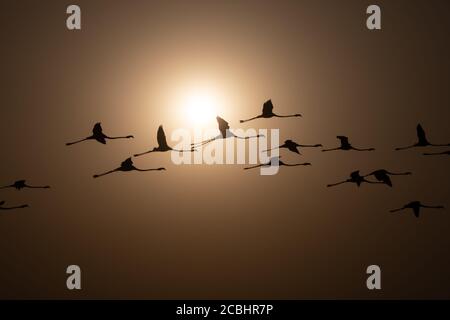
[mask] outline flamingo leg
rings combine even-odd
[[[322,145],[321,144],[311,145],[302,145],[300,144],[297,146],[302,147],[322,147]]]
[[[372,148],[358,148],[352,147],[353,150],[358,151],[373,151],[376,149]]]
[[[197,143],[192,143],[191,145],[193,148],[203,146],[218,139],[222,138],[221,134],[220,136],[213,138]]]
[[[257,165],[249,167],[244,168],[244,170],[247,170],[256,168],[266,166],[270,166],[267,164],[261,164]]]
[[[322,152],[333,151],[343,149],[340,147],[336,147],[338,148],[327,149],[323,149]]]
[[[444,209],[444,206],[432,206],[422,205],[421,207],[425,208],[440,209]]]
[[[132,155],[135,157],[138,157],[149,153],[156,152],[154,150],[150,150],[142,153]]]
[[[280,118],[299,117],[303,117],[302,116],[301,114],[285,115],[279,115],[275,114],[272,116]]]
[[[26,185],[25,187],[33,189],[48,189],[51,187],[49,186],[30,186]]]
[[[141,172],[153,171],[157,171],[166,170],[165,168],[161,168],[147,169],[140,169],[136,168],[133,170]]]
[[[110,140],[119,139],[125,139],[134,138],[134,136],[130,135],[126,136],[122,136],[114,137],[104,136],[108,139],[112,139]]]
[[[306,163],[290,164],[286,164],[284,163],[281,165],[290,167],[297,166],[302,166],[311,165],[310,163]]]
[[[403,207],[401,208],[390,210],[390,212],[396,212],[401,211],[406,209],[407,208]]]
[[[88,137],[77,141],[66,143],[66,146],[68,146],[80,143],[84,141],[92,139],[92,137]]]
[[[249,121],[257,119],[262,117],[262,115],[261,115],[248,119],[244,120],[240,120],[240,123],[244,123]]]
[[[6,207],[8,208],[2,207],[0,207],[0,210],[11,210],[25,208],[29,206],[27,205],[20,205],[22,206],[10,207]]]
[[[387,172],[388,174],[393,175],[410,175],[413,173],[409,172],[397,173]]]
[[[116,172],[120,170],[120,168],[116,168],[118,169],[111,170],[101,174],[97,174],[92,177],[96,178],[100,177]]]
[[[410,145],[412,146],[400,147],[394,149],[397,151],[404,150],[416,147],[416,145]]]
[[[339,183],[328,184],[327,187],[331,187],[346,183],[350,182],[352,181],[346,180],[345,181],[337,182]]]

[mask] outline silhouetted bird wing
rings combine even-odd
[[[228,132],[226,131],[230,129],[228,122],[227,122],[223,119],[221,117],[217,116],[216,118],[219,126],[219,129],[224,139],[225,138],[227,137],[226,133]]]
[[[346,145],[344,144],[349,144],[349,142],[348,137],[344,136],[337,136],[335,137],[341,141],[341,144]]]
[[[105,137],[101,136],[97,137],[96,136],[96,140],[101,143],[104,144],[106,144],[106,140]]]
[[[166,136],[162,125],[160,125],[157,132],[157,140],[160,147],[164,148],[168,148],[167,142],[166,140]]]
[[[424,130],[420,124],[418,124],[416,129],[418,138],[420,142],[427,142],[427,140],[426,135]]]
[[[121,163],[121,167],[129,167],[133,166],[133,162],[131,158],[129,158],[127,159]]]
[[[361,171],[357,170],[359,171],[355,171],[350,174],[351,178],[355,180],[360,178],[361,177],[359,173]]]
[[[378,177],[378,181],[379,180],[391,187],[392,187],[392,182],[390,178],[387,174],[383,174],[385,175],[381,175]]]
[[[414,215],[418,218],[420,213],[420,207],[416,206],[415,206],[412,208],[413,210]]]
[[[94,135],[95,136],[99,136],[103,135],[103,131],[101,125],[101,123],[96,123],[94,126],[93,131],[92,131]]]
[[[265,115],[272,114],[274,106],[273,105],[271,100],[266,101],[263,105],[263,114]]]

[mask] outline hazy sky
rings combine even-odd
[[[67,1],[4,1],[0,5],[2,106],[0,110],[1,186],[23,178],[34,184],[51,184],[52,190],[0,190],[0,199],[11,205],[27,203],[30,209],[0,212],[0,298],[450,298],[449,210],[427,211],[417,220],[410,211],[396,214],[388,212],[413,200],[450,207],[448,157],[422,157],[423,149],[394,152],[393,148],[414,143],[416,123],[422,123],[432,143],[450,143],[449,1],[75,1],[82,9],[82,31],[68,31],[65,25]],[[137,167],[167,167],[165,172],[121,173],[94,180],[91,175],[114,168],[130,155],[156,146],[156,128],[162,123],[168,135],[177,128],[194,129],[197,124],[183,113],[192,91],[213,95],[217,112],[235,128],[280,128],[280,139],[336,147],[336,135],[347,135],[355,146],[376,147],[376,152],[322,152],[318,149],[304,149],[301,156],[281,150],[285,162],[312,162],[310,167],[281,168],[276,176],[261,176],[258,171],[244,171],[242,165],[176,166],[171,162],[169,153],[153,154],[134,160]],[[412,176],[394,177],[394,189],[383,185],[344,185],[331,189],[325,185],[345,179],[352,170],[366,172],[381,168],[413,172]],[[88,135],[95,122],[101,122],[107,135],[135,135],[135,140],[116,140],[104,145],[92,141],[66,148],[65,143]],[[265,100],[271,98],[279,114],[301,113],[304,118],[262,119],[240,125],[239,120],[258,115]],[[373,2],[382,6],[382,31],[370,31],[365,27],[366,7]],[[72,263],[82,267],[82,292],[67,291],[65,268]],[[382,268],[382,292],[366,290],[366,268],[373,263]],[[201,127],[216,127],[214,116]]]

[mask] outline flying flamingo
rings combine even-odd
[[[412,209],[415,216],[418,218],[420,213],[420,208],[429,208],[440,209],[444,209],[444,206],[430,206],[424,205],[419,201],[413,201],[405,205],[401,208],[390,210],[390,212],[396,212],[407,209]]]
[[[0,189],[11,188],[15,188],[18,190],[20,190],[24,188],[41,189],[48,189],[51,187],[49,186],[31,186],[26,184],[26,180],[19,180],[10,185],[0,187]]]
[[[308,166],[312,164],[310,163],[305,163],[291,164],[287,164],[279,160],[280,157],[272,157],[269,162],[266,163],[244,168],[244,170],[252,169],[260,167],[269,167],[271,166],[273,162],[275,162],[277,158],[278,158],[278,166],[290,166],[288,167],[297,166]]]
[[[217,116],[216,118],[218,123],[220,134],[217,136],[213,138],[197,143],[192,143],[191,146],[193,148],[205,145],[215,140],[222,139],[226,139],[232,137],[239,139],[246,139],[262,137],[264,135],[259,135],[259,134],[255,136],[241,137],[236,135],[230,131],[230,128],[228,122],[227,122],[223,119],[221,117]]]
[[[408,175],[412,174],[411,172],[395,173],[390,172],[384,169],[381,169],[374,171],[371,173],[364,176],[365,177],[367,177],[373,175],[377,180],[382,182],[387,185],[391,187],[393,186],[390,178],[389,175]]]
[[[92,135],[83,139],[74,142],[66,143],[67,147],[68,146],[82,142],[88,140],[95,140],[103,144],[106,144],[106,139],[126,139],[135,138],[132,135],[115,137],[110,137],[104,134],[102,128],[101,123],[96,123],[92,131]]]
[[[117,168],[101,174],[97,174],[92,177],[96,178],[120,171],[124,172],[133,171],[138,171],[142,172],[149,171],[157,171],[166,170],[165,168],[149,169],[139,169],[134,166],[131,158],[127,159],[121,163],[120,167]]]
[[[278,147],[266,150],[264,151],[270,151],[279,148],[286,148],[292,152],[294,152],[298,154],[300,154],[300,153],[297,148],[300,147],[322,147],[322,145],[321,144],[309,145],[302,145],[297,143],[292,140],[285,140],[283,144]]]
[[[348,137],[344,136],[336,136],[337,139],[339,139],[341,144],[340,147],[329,149],[325,149],[321,150],[324,152],[327,151],[342,150],[346,151],[350,150],[361,151],[371,151],[375,150],[374,148],[370,148],[362,149],[354,147],[349,143],[349,141]]]
[[[292,117],[302,117],[302,115],[301,114],[283,115],[278,115],[272,112],[274,107],[271,100],[267,100],[263,105],[262,114],[259,115],[255,117],[245,120],[240,120],[240,123],[248,122],[249,121],[260,118],[268,118],[277,117],[281,118]]]
[[[346,183],[356,183],[358,187],[364,182],[374,184],[378,184],[383,182],[375,182],[367,180],[362,176],[358,173],[361,171],[357,170],[359,171],[355,171],[350,174],[350,178],[344,181],[332,184],[328,184],[327,187],[331,187]]]
[[[435,146],[450,146],[450,144],[434,144],[430,143],[426,137],[426,134],[424,130],[420,124],[418,124],[416,130],[417,132],[418,142],[412,145],[404,147],[395,148],[396,151],[401,150],[403,150],[416,147]]]
[[[9,210],[18,209],[30,207],[28,205],[24,205],[12,207],[3,207],[3,206],[5,203],[5,201],[0,201],[0,210]]]
[[[195,151],[194,149],[188,150],[177,150],[170,147],[167,143],[166,136],[164,132],[163,127],[164,126],[160,125],[157,132],[157,137],[158,147],[155,147],[151,150],[144,152],[145,153],[135,154],[134,157],[136,157],[140,156],[153,152],[164,152],[169,151],[188,152]]]
[[[450,155],[450,150],[441,152],[433,153],[423,153],[423,154],[428,156],[429,155]]]

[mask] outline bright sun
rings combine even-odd
[[[184,109],[186,118],[192,123],[196,125],[202,125],[215,119],[217,115],[217,111],[218,101],[216,96],[212,92],[208,91],[202,91],[195,91],[187,93],[186,99],[184,103]]]

